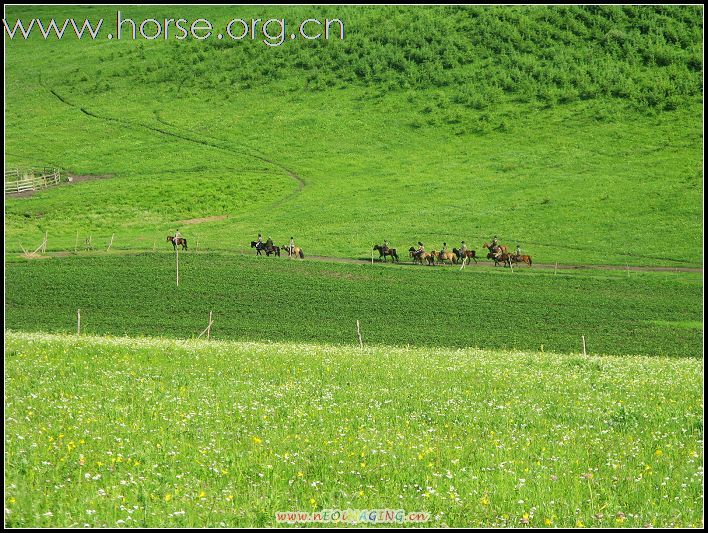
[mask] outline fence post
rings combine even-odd
[[[77,231],[75,243],[75,253],[79,252],[78,251],[79,232],[79,230],[78,229]]]
[[[114,236],[115,234],[113,233],[108,247],[107,250],[108,252],[112,246],[113,240],[114,240]]]
[[[363,343],[361,334],[360,329],[360,323],[358,319],[356,323],[357,325],[357,331],[360,347],[360,349],[363,349]]]
[[[582,338],[583,350],[583,355],[586,356],[586,346],[585,337],[583,334]]]
[[[176,278],[177,286],[179,286],[179,248],[177,245],[176,250]]]
[[[77,335],[80,335],[81,327],[81,320],[80,309],[77,309]]]
[[[207,330],[207,339],[211,338],[210,337],[210,331],[212,323],[213,323],[212,318],[212,311],[210,311],[209,318],[209,322]]]

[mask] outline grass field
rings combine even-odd
[[[388,508],[430,512],[430,526],[537,526],[700,526],[702,522],[703,443],[701,361],[693,359],[576,356],[502,351],[330,347],[325,345],[263,344],[58,336],[9,332],[6,341],[6,526],[274,526],[276,511]]]
[[[77,233],[107,242],[115,232],[117,248],[144,249],[176,228],[213,249],[228,249],[263,232],[281,243],[292,236],[312,254],[358,257],[386,238],[401,249],[422,240],[430,249],[465,240],[477,249],[494,235],[546,262],[633,264],[701,264],[702,154],[700,54],[700,10],[518,8],[450,10],[439,8],[340,8],[351,21],[350,40],[313,44],[296,41],[274,50],[251,43],[226,46],[210,43],[50,40],[8,41],[7,165],[54,164],[77,174],[112,176],[41,193],[29,198],[8,199],[6,222],[7,249],[35,248],[48,231],[50,251],[73,249]],[[338,9],[290,7],[281,12],[293,20]],[[231,11],[215,7],[185,9],[184,14],[224,19]],[[115,16],[115,10],[70,8],[65,16]],[[16,16],[57,15],[52,7],[11,9]],[[124,15],[141,19],[170,9],[126,8]],[[432,63],[435,45],[447,49],[449,67]],[[244,8],[239,15],[263,14],[263,8]],[[421,41],[427,42],[429,59],[419,57]],[[406,38],[388,42],[397,31]]]
[[[213,336],[228,339],[340,343],[356,343],[356,321],[360,319],[366,344],[531,349],[558,352],[582,352],[582,336],[586,336],[589,353],[669,355],[699,357],[702,353],[702,274],[605,271],[557,272],[524,268],[507,269],[490,267],[468,268],[348,264],[224,254],[186,252],[180,253],[180,287],[176,287],[174,253],[104,254],[8,262],[6,273],[6,326],[13,329],[65,332],[76,331],[77,309],[81,309],[83,331],[96,334],[194,337],[206,327],[210,310],[214,312]]]

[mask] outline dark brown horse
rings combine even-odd
[[[374,246],[372,250],[379,251],[380,257],[380,261],[383,257],[384,263],[386,260],[386,256],[391,256],[393,261],[399,261],[399,259],[395,248],[385,248],[378,244]]]
[[[171,242],[172,243],[175,250],[178,245],[182,245],[181,246],[183,250],[187,250],[187,239],[182,237],[176,238],[176,240],[174,236],[169,236],[168,234],[167,238],[167,242]]]
[[[274,245],[272,246],[264,245],[263,243],[259,243],[255,241],[251,241],[251,248],[255,248],[257,255],[262,255],[261,251],[265,252],[266,256],[270,256],[271,253],[279,257],[280,255],[280,248]]]
[[[501,253],[498,257],[491,252],[487,254],[487,258],[493,260],[496,266],[502,262],[505,267],[507,266],[511,267],[511,255],[507,253]]]
[[[477,263],[476,254],[475,250],[466,250],[463,252],[455,248],[453,248],[453,253],[455,253],[458,257],[460,259],[463,261],[466,259],[470,259],[475,261],[475,263]]]

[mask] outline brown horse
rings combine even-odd
[[[171,242],[172,243],[175,250],[176,252],[176,247],[180,244],[183,250],[187,250],[187,239],[182,237],[176,238],[176,240],[174,236],[169,236],[168,234],[167,238],[167,242]]]
[[[491,244],[484,242],[483,247],[488,249],[490,251],[489,252],[493,253],[497,250],[493,250],[493,248]],[[508,253],[508,249],[507,246],[499,245],[497,245],[499,249],[500,249],[502,253]]]
[[[389,255],[392,257],[392,261],[399,261],[399,259],[395,248],[385,248],[377,244],[373,248],[374,251],[379,251],[381,261],[382,257],[385,262],[386,260],[386,256]]]
[[[517,255],[513,254],[509,257],[513,263],[518,263],[522,262],[528,264],[529,267],[533,266],[532,265],[532,261],[531,256],[527,255]]]
[[[458,259],[462,259],[463,261],[466,259],[471,259],[475,261],[476,264],[477,262],[476,255],[476,251],[474,250],[465,250],[465,252],[461,252],[461,251],[455,248],[453,248],[453,253],[457,254]]]
[[[432,253],[436,260],[440,262],[450,261],[450,264],[454,264],[457,263],[457,255],[453,252],[437,252],[433,251]]]
[[[296,246],[293,247],[292,251],[291,251],[289,246],[285,245],[284,245],[280,247],[284,251],[288,252],[288,255],[291,259],[293,256],[298,257],[301,259],[304,259],[304,255],[303,250]]]
[[[495,268],[499,263],[503,263],[505,267],[506,266],[511,267],[511,255],[507,253],[503,253],[498,257],[493,253],[487,253],[487,258],[493,260],[495,264]]]
[[[419,262],[421,265],[424,264],[424,261],[428,263],[428,265],[434,265],[434,251],[431,253],[424,252],[421,254],[416,253],[416,249],[412,246],[409,250],[410,257],[412,258],[414,263]]]

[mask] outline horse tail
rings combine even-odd
[[[299,255],[301,259],[304,259],[304,254],[302,250],[299,250]]]

